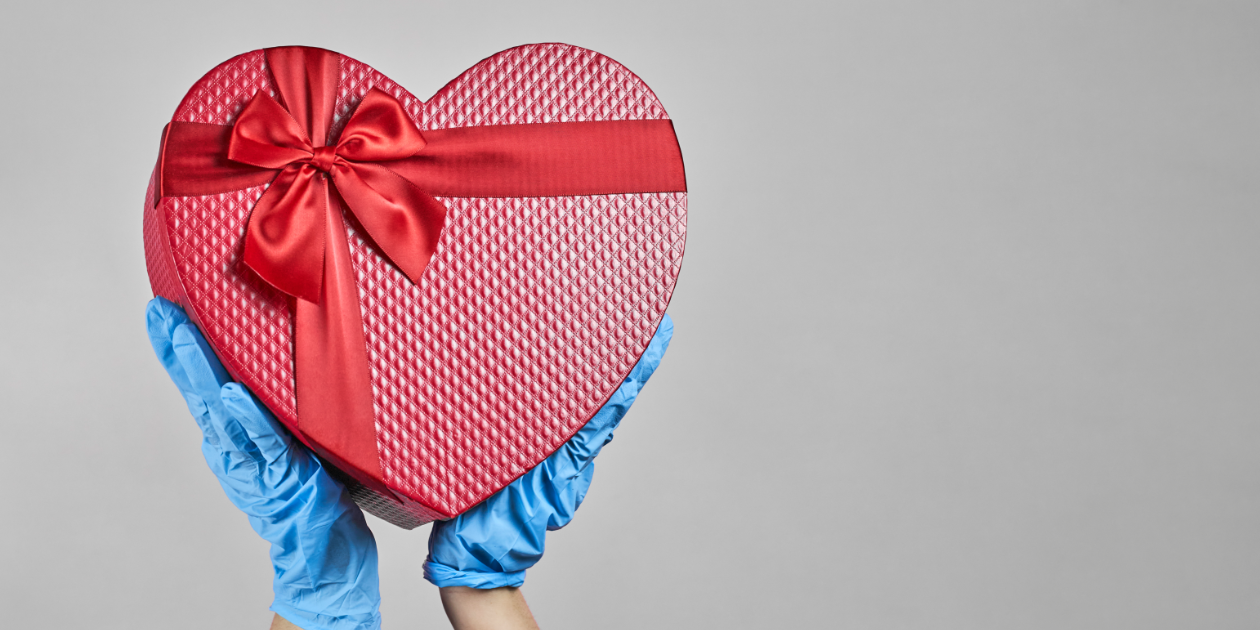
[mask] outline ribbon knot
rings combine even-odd
[[[268,95],[260,91],[242,111],[230,135],[227,157],[234,162],[280,171],[252,211],[245,239],[244,262],[267,282],[289,295],[310,302],[318,302],[322,291],[329,203],[344,202],[386,257],[413,282],[418,282],[436,247],[445,218],[446,206],[382,163],[409,158],[425,148],[426,141],[395,98],[375,88],[366,95],[346,125],[336,146],[315,146],[307,132],[284,107]]]
[[[331,171],[336,157],[336,151],[334,147],[329,147],[325,146],[316,148],[309,163],[316,169],[322,172],[327,173]]]

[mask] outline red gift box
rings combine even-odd
[[[683,255],[686,219],[685,175],[672,124],[652,91],[624,66],[595,52],[559,43],[512,48],[481,61],[424,102],[362,62],[329,51],[295,46],[254,51],[228,60],[205,75],[186,95],[166,129],[145,205],[143,236],[152,291],[183,306],[234,378],[247,386],[296,436],[339,470],[358,503],[368,511],[406,529],[462,513],[531,469],[572,436],[610,397],[647,347],[670,300]]]

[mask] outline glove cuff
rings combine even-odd
[[[359,614],[336,617],[297,609],[286,603],[276,600],[270,605],[271,610],[293,624],[305,630],[381,630],[381,618],[379,612],[374,612],[370,614]]]
[[[487,573],[460,571],[427,559],[423,565],[423,575],[426,580],[440,588],[455,586],[461,586],[478,589],[491,589],[505,587],[518,587],[524,584],[525,570],[503,573]]]

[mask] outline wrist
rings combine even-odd
[[[429,558],[423,563],[423,575],[424,579],[441,588],[468,588],[482,590],[504,588],[517,588],[524,584],[525,576],[525,570],[510,572],[486,572],[459,570],[433,560]]]
[[[376,544],[361,513],[350,505],[341,510],[321,509],[324,518],[306,520],[307,526],[287,529],[281,536],[272,537],[271,557],[274,571],[272,610],[303,630],[375,630],[380,627],[379,605],[380,601]],[[317,501],[308,501],[304,508],[309,508]]]
[[[537,625],[520,590],[514,587],[509,587],[490,589],[478,589],[458,586],[440,588],[440,593],[443,607],[454,630],[538,630]]]

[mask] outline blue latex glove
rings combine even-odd
[[[672,320],[666,314],[645,352],[621,386],[587,424],[546,460],[480,504],[453,519],[434,523],[429,541],[429,555],[424,564],[424,578],[439,587],[462,586],[483,589],[523,585],[526,570],[542,558],[547,531],[559,529],[568,524],[587,493],[594,471],[594,458],[613,437],[613,432],[661,361],[673,334]]]
[[[197,329],[178,306],[162,298],[153,299],[147,309],[148,334],[157,356],[179,389],[203,434],[202,453],[232,503],[245,513],[256,533],[272,543],[271,556],[275,573],[273,611],[305,630],[379,629],[380,625],[377,550],[375,540],[361,512],[343,488],[303,446],[295,440],[245,388],[231,380]]]

